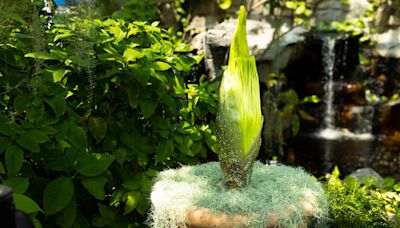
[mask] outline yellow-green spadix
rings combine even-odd
[[[246,35],[246,13],[245,8],[241,6],[237,24],[231,44],[228,66],[223,76],[220,89],[220,100],[217,121],[218,128],[217,133],[219,150],[218,154],[221,163],[221,167],[224,172],[228,187],[239,188],[247,184],[247,177],[251,171],[251,167],[258,153],[261,141],[261,132],[263,120],[261,109],[259,87],[259,80],[254,56],[250,56]],[[245,182],[243,183],[234,183],[236,182]]]

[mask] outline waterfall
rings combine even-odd
[[[323,57],[324,81],[324,86],[325,98],[324,96],[325,105],[324,116],[322,125],[324,129],[335,129],[335,114],[333,105],[334,103],[334,84],[333,77],[334,73],[335,57],[335,37],[328,37],[323,40],[322,53]]]
[[[335,52],[336,36],[327,36],[323,38],[322,45],[322,53],[323,75],[322,80],[324,84],[323,86],[324,92],[324,106],[322,122],[320,131],[315,136],[331,140],[348,138],[367,140],[373,138],[372,131],[372,124],[373,112],[369,106],[364,107],[360,106],[356,106],[352,108],[352,113],[355,114],[354,125],[352,131],[348,129],[341,129],[336,126],[335,116],[336,114],[334,104],[335,92],[334,83],[336,53]],[[343,64],[345,64],[345,59],[343,59]],[[346,45],[344,49],[347,49]]]

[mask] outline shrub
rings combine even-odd
[[[377,179],[373,177],[366,177],[361,179],[357,179],[351,176],[347,177],[342,181],[339,178],[339,172],[336,167],[332,174],[327,176],[326,193],[331,210],[332,226],[335,227],[399,227],[400,209],[399,211],[400,194],[394,189],[400,190],[400,185],[394,185],[394,180],[390,178],[386,178],[385,185],[378,184]],[[389,185],[387,180],[392,180],[393,184]]]
[[[217,84],[208,82],[203,76],[194,85],[185,82],[202,57],[187,55],[188,47],[184,44],[173,41],[169,35],[155,24],[149,25],[143,22],[128,23],[121,20],[106,20],[71,18],[63,23],[56,24],[44,34],[39,32],[44,26],[17,27],[6,40],[0,40],[0,181],[14,188],[16,207],[30,214],[38,226],[42,223],[49,227],[94,226],[99,227],[106,226],[117,227],[140,226],[148,207],[148,196],[154,174],[165,167],[174,167],[184,164],[194,164],[205,158],[208,151],[215,150],[215,138],[212,121],[217,104],[216,97]],[[39,44],[32,47],[31,43]]]

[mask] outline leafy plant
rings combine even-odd
[[[386,178],[384,184],[379,184],[376,178],[372,177],[366,177],[361,179],[357,179],[353,177],[346,177],[343,181],[339,179],[340,172],[336,166],[334,171],[326,177],[327,181],[326,186],[326,193],[331,209],[332,227],[399,227],[400,212],[399,208],[400,196],[398,189],[398,183],[396,186],[394,179],[390,178]]]
[[[33,36],[31,27],[17,27],[8,38],[0,40],[0,183],[11,186],[14,190],[17,208],[29,213],[37,224],[43,223],[47,227],[105,227],[141,227],[148,205],[148,198],[153,178],[158,170],[183,164],[194,164],[207,157],[207,151],[216,150],[216,138],[213,132],[214,127],[212,120],[217,107],[217,84],[208,82],[204,77],[199,77],[198,83],[190,84],[185,82],[195,65],[201,60],[201,56],[188,56],[186,44],[175,43],[165,31],[152,24],[109,19],[105,20],[71,17],[66,22],[56,24],[39,37]],[[43,40],[41,48],[31,47],[36,39]]]
[[[297,94],[293,89],[286,89],[286,76],[282,73],[271,73],[266,84],[267,88],[263,95],[263,113],[266,118],[263,131],[263,137],[268,158],[283,156],[284,152],[284,144],[293,136],[297,135],[300,129],[301,120],[310,121],[315,121],[315,118],[302,109],[302,105],[309,103],[319,103],[320,101],[318,97],[314,95],[305,97],[300,99]]]
[[[220,102],[217,116],[219,156],[221,167],[224,172],[227,188],[240,188],[245,186],[249,181],[252,165],[258,153],[261,142],[261,133],[263,118],[261,111],[259,85],[259,80],[254,56],[250,56],[246,36],[246,12],[244,6],[241,7],[237,26],[231,44],[228,67],[223,76],[220,89]]]

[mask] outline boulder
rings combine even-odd
[[[375,177],[377,181],[378,184],[383,184],[384,180],[383,179],[380,175],[380,174],[376,172],[376,171],[371,168],[360,168],[351,173],[350,176],[354,177],[358,179],[360,179],[366,177]]]
[[[376,42],[375,51],[375,55],[386,58],[400,58],[400,28],[395,28],[397,29],[391,29],[381,34],[377,34],[373,36],[373,40],[377,41]]]

